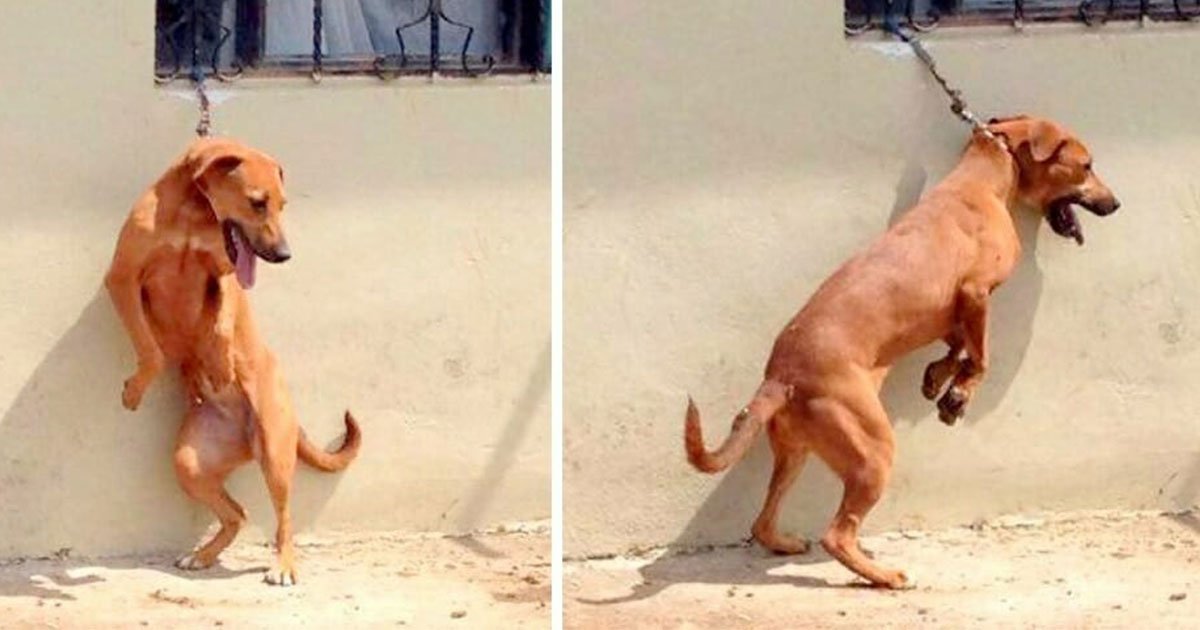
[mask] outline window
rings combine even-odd
[[[845,28],[847,34],[854,35],[879,27],[888,19],[917,30],[927,30],[942,24],[953,25],[965,25],[1010,23],[1019,26],[1026,22],[1067,21],[1079,21],[1094,26],[1118,20],[1189,21],[1200,16],[1200,0],[844,0]]]
[[[310,73],[370,73],[386,78],[406,73],[469,76],[500,72],[549,72],[549,0],[157,0],[156,78],[161,82],[205,76],[228,80],[244,73],[267,74]]]

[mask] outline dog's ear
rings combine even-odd
[[[1014,149],[1029,141],[1029,124],[1027,115],[1017,115],[1015,116],[990,118],[987,124],[987,129],[994,134],[1002,137],[1007,144]]]
[[[1044,121],[1039,121],[1033,125],[1030,131],[1030,148],[1033,159],[1038,162],[1044,162],[1050,159],[1068,139],[1064,130],[1055,124]]]
[[[988,129],[1003,138],[1014,151],[1023,145],[1028,145],[1031,156],[1036,162],[1044,162],[1050,159],[1068,139],[1067,133],[1060,126],[1045,120],[1033,119],[1026,116],[1018,116],[1010,118],[992,119],[988,125]]]
[[[243,160],[241,156],[226,152],[219,152],[203,157],[193,171],[192,178],[196,186],[203,192],[207,193],[213,181],[226,176],[242,164]]]

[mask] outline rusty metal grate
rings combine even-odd
[[[844,0],[844,28],[847,35],[856,35],[891,24],[907,27],[919,31],[928,31],[943,25],[1011,24],[1019,27],[1028,22],[1049,22],[1078,21],[1090,26],[1098,26],[1110,21],[1190,21],[1200,18],[1200,0],[905,0]]]
[[[155,77],[161,84],[183,78],[198,82],[210,77],[228,82],[250,72],[257,75],[290,74],[372,74],[385,79],[407,74],[474,76],[495,73],[549,73],[549,0],[386,0],[380,7],[407,18],[388,25],[387,48],[350,54],[329,52],[328,21],[333,0],[288,0],[288,5],[269,5],[269,0],[157,0]],[[269,9],[311,10],[311,20],[290,22],[287,33],[271,32]],[[477,37],[480,27],[455,13],[466,8],[485,10],[495,17],[488,40]],[[272,54],[270,38],[287,34],[293,41],[301,37],[312,44],[307,52],[295,50],[287,54]]]

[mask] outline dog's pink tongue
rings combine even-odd
[[[250,289],[254,286],[256,275],[256,257],[254,253],[243,241],[239,236],[235,240],[235,246],[237,249],[237,260],[235,264],[236,275],[242,287],[246,289]]]

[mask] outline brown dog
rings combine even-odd
[[[987,331],[989,298],[993,290],[1009,277],[1022,251],[1010,212],[1018,204],[1042,210],[1056,233],[1082,241],[1081,229],[1071,205],[1078,204],[1100,216],[1114,212],[1120,204],[1092,170],[1092,159],[1083,144],[1060,126],[1047,120],[1022,117],[991,121],[989,129],[999,140],[975,133],[956,168],[880,238],[833,274],[778,336],[757,394],[734,420],[732,432],[715,452],[705,451],[698,411],[689,399],[684,442],[691,465],[706,473],[721,471],[740,459],[765,426],[776,461],[766,500],[751,532],[767,549],[786,554],[807,552],[808,541],[776,532],[776,521],[780,500],[796,478],[810,449],[816,452],[842,480],[845,492],[839,509],[820,543],[847,568],[875,584],[900,589],[908,581],[903,572],[876,566],[858,546],[858,529],[888,483],[894,455],[894,433],[878,394],[883,380],[897,358],[941,338],[951,347],[946,357],[929,365],[921,391],[932,400],[951,381],[938,403],[941,418],[950,425],[961,416],[988,367]]]
[[[277,519],[277,565],[267,574],[267,582],[284,585],[296,582],[289,509],[290,488],[297,457],[322,471],[342,470],[354,459],[361,442],[359,428],[348,411],[345,417],[346,437],[340,450],[328,454],[311,443],[299,427],[276,360],[257,333],[245,291],[254,284],[256,256],[275,264],[291,257],[280,223],[285,201],[282,170],[273,158],[230,139],[200,139],[136,202],[121,232],[105,283],[118,313],[134,344],[138,362],[137,372],[125,382],[121,401],[128,410],[136,409],[146,389],[168,362],[178,362],[189,401],[175,451],[175,469],[184,492],[211,508],[221,523],[220,531],[206,544],[176,562],[184,570],[211,567],[220,552],[231,543],[247,517],[243,509],[224,489],[224,480],[233,469],[252,459],[260,460]]]

